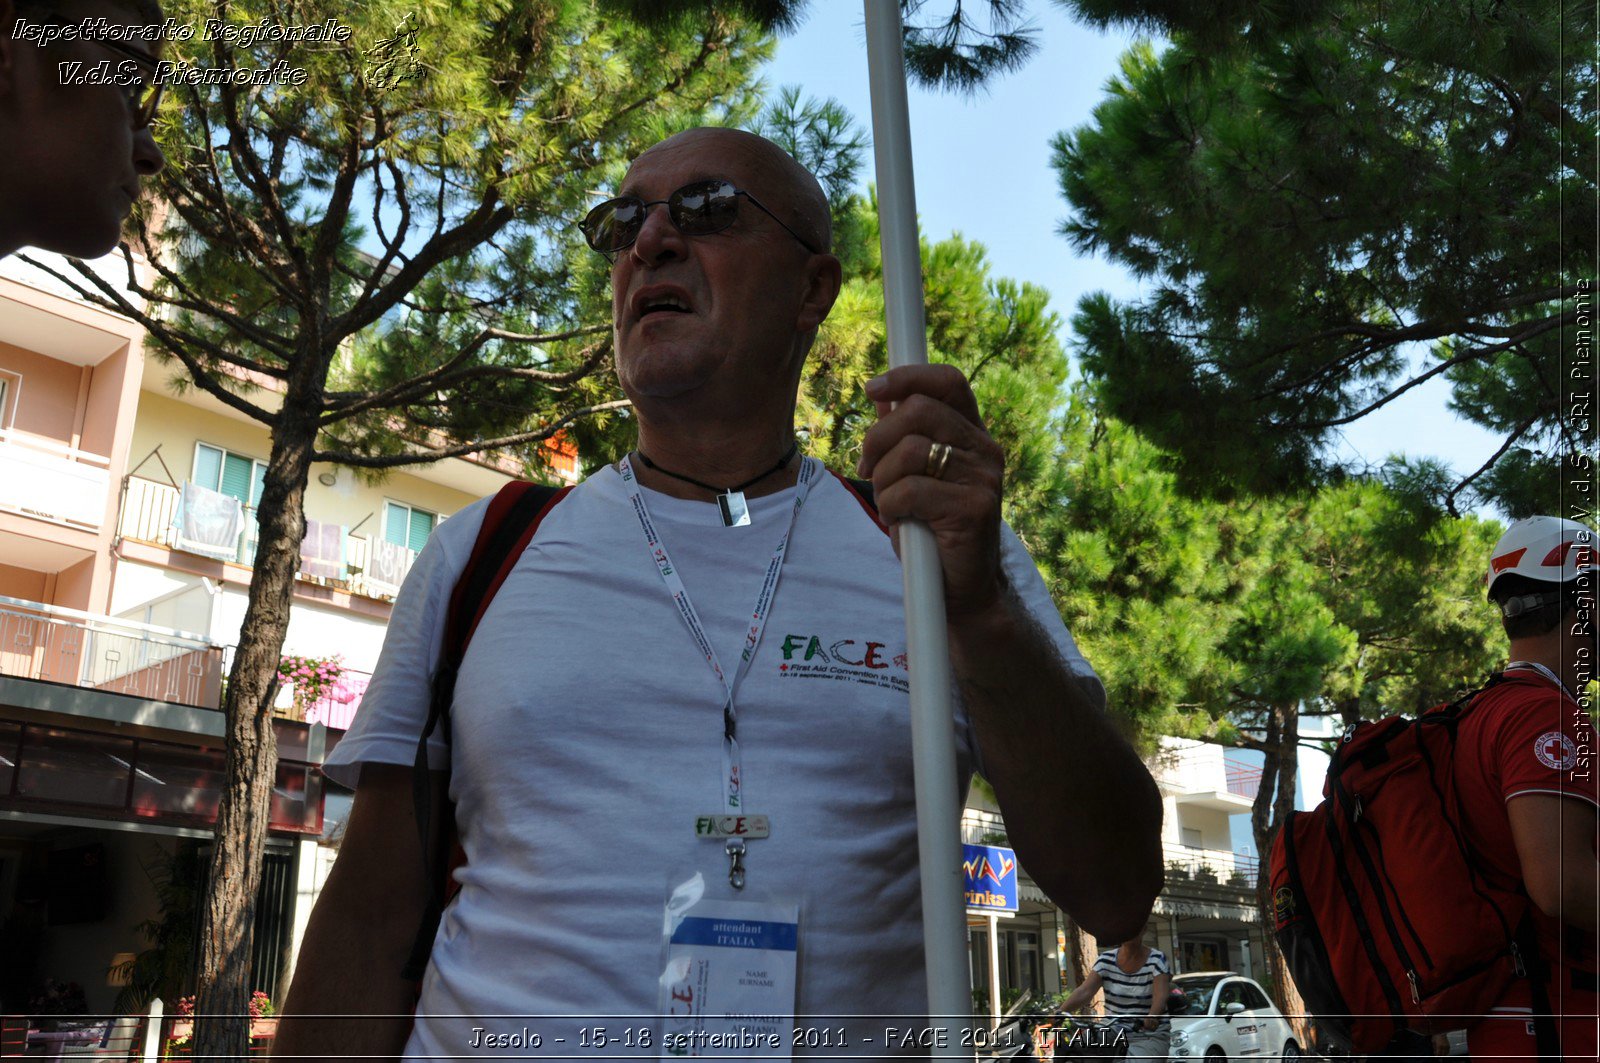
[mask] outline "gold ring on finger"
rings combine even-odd
[[[926,475],[935,479],[942,479],[944,473],[954,448],[950,444],[935,442],[930,444],[925,470]]]

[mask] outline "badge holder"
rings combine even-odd
[[[672,887],[665,903],[658,1002],[661,1059],[693,1057],[786,1058],[793,1054],[794,1022],[798,980],[799,903],[750,893],[750,888],[734,889],[697,871]]]

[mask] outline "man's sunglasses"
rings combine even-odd
[[[119,42],[104,40],[96,40],[92,42],[136,62],[145,76],[141,79],[122,87],[130,110],[135,131],[147,128],[152,122],[164,91],[164,83],[157,79],[159,64],[155,57],[141,50]]]
[[[674,191],[667,199],[647,202],[631,194],[604,201],[590,211],[580,224],[589,247],[609,258],[633,245],[641,232],[651,206],[665,204],[672,224],[686,236],[703,236],[726,230],[736,222],[741,197],[769,216],[813,254],[821,252],[752,195],[722,178],[692,182]]]

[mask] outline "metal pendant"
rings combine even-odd
[[[725,527],[747,526],[751,523],[746,499],[742,491],[729,491],[717,496],[717,500],[723,522]]]

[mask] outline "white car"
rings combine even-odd
[[[1230,972],[1210,972],[1175,976],[1171,981],[1172,988],[1183,992],[1183,1005],[1171,1013],[1170,1056],[1176,1060],[1215,1061],[1245,1059],[1299,1059],[1303,1051],[1289,1023],[1255,980]]]

